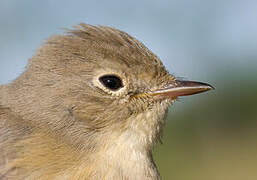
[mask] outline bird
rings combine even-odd
[[[47,39],[32,57],[23,73],[17,78],[11,82],[0,86],[0,180],[6,180],[122,180],[160,180],[161,176],[153,159],[152,152],[154,147],[160,140],[168,109],[179,97],[200,93],[213,89],[211,85],[202,82],[182,80],[169,73],[159,58],[137,39],[122,31],[109,26],[91,25],[82,23],[77,25],[60,35],[54,35]]]

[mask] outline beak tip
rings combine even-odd
[[[215,87],[211,85],[206,83],[201,83],[205,86],[206,90],[206,91],[213,90],[215,90]]]

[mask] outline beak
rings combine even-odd
[[[176,80],[175,86],[174,84],[170,84],[165,87],[166,88],[159,89],[155,91],[150,92],[149,94],[153,96],[161,96],[171,98],[175,98],[179,96],[186,96],[200,93],[214,89],[215,88],[210,85],[205,83],[192,81],[184,81]]]

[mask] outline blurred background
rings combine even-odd
[[[69,28],[81,22],[97,25],[105,25],[112,26],[127,32],[141,41],[162,59],[168,70],[174,75],[185,79],[203,81],[211,84],[217,89],[207,93],[179,99],[170,109],[169,114],[163,136],[163,144],[156,147],[154,157],[164,180],[257,180],[257,174],[257,27],[257,1],[253,0],[201,0],[175,0],[165,1],[143,0],[139,1],[135,0],[123,1],[114,0],[104,1],[92,1],[78,0],[74,1],[62,0],[46,0],[42,1],[28,0],[24,1],[16,0],[0,0],[0,84],[9,83],[23,72],[29,59],[40,45],[50,36],[54,34],[63,33],[63,28]]]

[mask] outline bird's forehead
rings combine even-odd
[[[156,56],[152,54],[146,55],[141,53],[145,52],[133,52],[133,50],[129,49],[120,48],[118,51],[114,51],[110,50],[101,52],[100,56],[97,60],[97,62],[92,62],[97,65],[95,69],[97,73],[101,71],[101,74],[114,74],[121,75],[127,79],[131,79],[136,82],[142,81],[147,84],[147,83],[151,83],[152,85],[160,83],[160,78],[168,76],[171,77],[167,71],[160,61]]]
[[[56,66],[65,66],[61,69],[69,69],[77,74],[83,74],[86,76],[96,72],[107,73],[117,72],[118,74],[123,74],[128,78],[138,81],[143,81],[147,84],[157,84],[163,81],[162,77],[170,77],[165,79],[166,80],[173,79],[166,70],[160,59],[140,42],[126,33],[110,27],[92,26],[82,24],[82,25],[71,31],[66,35],[52,37],[54,38],[49,39],[43,50],[39,54],[47,55],[47,61],[52,61],[50,60],[56,61]],[[54,60],[50,57],[55,57]]]
[[[70,31],[70,33],[75,39],[80,40],[79,47],[84,47],[87,49],[86,53],[97,54],[102,56],[108,61],[115,61],[118,63],[129,66],[132,65],[138,65],[138,66],[147,64],[148,65],[153,64],[151,65],[156,65],[163,66],[161,62],[158,57],[154,54],[139,41],[125,32],[118,30],[114,28],[103,26],[93,26],[84,24],[80,24],[82,25],[76,27],[76,29]]]
[[[90,63],[98,69],[105,69],[117,71],[125,72],[127,76],[136,76],[136,78],[146,79],[155,77],[160,76],[164,76],[168,74],[168,73],[159,58],[154,54],[140,42],[136,39],[124,32],[113,28],[102,26],[93,26],[82,24],[70,32],[74,41],[72,48],[78,48],[77,52],[85,58],[85,62],[86,64]]]

